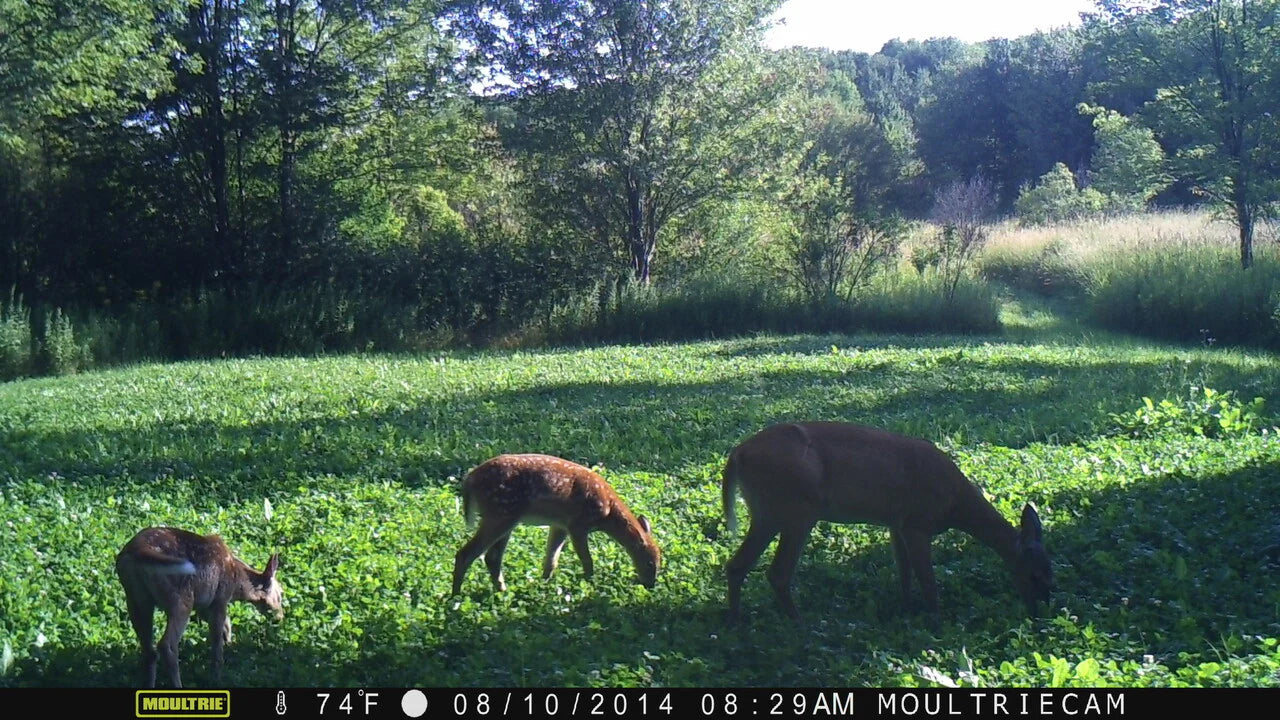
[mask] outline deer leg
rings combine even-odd
[[[729,624],[737,623],[740,613],[740,602],[741,588],[747,575],[765,549],[778,532],[772,528],[766,528],[763,523],[757,522],[754,518],[743,542],[739,549],[726,565],[728,584]]]
[[[182,687],[180,678],[179,663],[179,648],[182,635],[190,619],[191,611],[189,607],[179,606],[166,609],[167,621],[166,628],[159,645],[159,652],[169,672],[172,687],[177,690]]]
[[[892,546],[899,575],[903,606],[909,606],[911,602],[910,586],[911,582],[911,568],[909,556],[901,532],[891,528],[890,537]]]
[[[504,592],[506,588],[502,575],[502,561],[510,536],[509,534],[503,536],[491,545],[485,555],[485,561],[496,592]]]
[[[153,636],[153,624],[154,606],[147,602],[128,598],[127,604],[131,623],[137,636],[142,651],[141,668],[143,682],[146,688],[154,688],[156,681],[157,654]]]
[[[904,531],[901,536],[902,542],[911,567],[921,586],[925,608],[930,614],[937,614],[939,606],[938,591],[931,560],[931,536],[927,532],[913,531]]]
[[[813,525],[804,527],[789,528],[782,531],[774,559],[768,571],[768,579],[774,590],[777,600],[787,615],[798,624],[802,621],[790,593],[790,586],[802,551]]]
[[[543,579],[549,579],[558,565],[558,559],[562,549],[568,538],[568,532],[562,528],[552,526],[549,531],[546,553],[543,564]]]
[[[589,549],[588,540],[588,532],[584,530],[574,530],[569,533],[574,549],[582,564],[585,579],[591,579],[593,575],[593,564]]]
[[[213,679],[214,684],[221,684],[223,660],[223,651],[225,643],[230,642],[231,634],[231,626],[226,606],[214,606],[204,613],[209,625]]]
[[[452,595],[460,594],[462,582],[470,565],[500,539],[507,537],[517,523],[517,519],[495,519],[490,516],[481,519],[475,534],[460,550],[456,555],[453,576]]]

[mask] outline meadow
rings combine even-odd
[[[221,533],[243,559],[260,567],[273,550],[281,553],[287,617],[277,625],[247,606],[232,606],[237,639],[228,647],[224,681],[232,685],[566,686],[1280,685],[1280,493],[1275,492],[1280,450],[1275,433],[1280,367],[1271,355],[1212,347],[1163,347],[1081,328],[1031,301],[1006,307],[1003,336],[766,336],[664,345],[147,364],[69,377],[0,384],[0,686],[128,685],[135,682],[138,652],[111,562],[122,544],[143,526],[165,524]],[[819,524],[805,550],[793,589],[806,625],[799,631],[779,612],[763,576],[771,549],[745,584],[743,625],[726,627],[723,566],[743,537],[726,535],[719,498],[719,471],[732,445],[769,423],[798,419],[852,420],[926,437],[948,450],[1010,520],[1027,500],[1039,505],[1059,589],[1041,618],[1028,618],[996,553],[954,530],[933,543],[943,613],[936,628],[901,608],[892,553],[883,528]],[[457,478],[492,454],[541,451],[597,467],[636,511],[651,517],[665,564],[653,591],[637,585],[625,552],[601,535],[592,536],[597,576],[588,583],[571,552],[549,582],[538,577],[545,529],[517,528],[504,563],[508,592],[493,594],[480,562],[472,567],[459,597],[448,597],[453,555],[467,537],[456,490]],[[184,680],[192,687],[209,685],[207,627],[193,622],[182,642]]]

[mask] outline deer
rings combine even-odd
[[[283,619],[282,589],[276,577],[280,556],[274,553],[261,573],[234,556],[222,538],[217,535],[201,535],[177,528],[149,527],[138,532],[116,556],[116,570],[125,592],[129,616],[142,650],[142,676],[147,688],[156,686],[157,654],[163,659],[173,688],[182,688],[179,666],[179,643],[193,612],[209,623],[214,683],[221,683],[224,645],[232,641],[232,626],[227,611],[230,601],[249,602],[265,615],[273,616],[278,621]],[[157,606],[167,615],[167,623],[158,647],[153,646],[153,615]]]
[[[543,580],[549,579],[556,569],[562,548],[569,539],[580,560],[585,578],[592,579],[593,565],[587,538],[592,531],[602,531],[625,548],[635,567],[638,583],[653,589],[662,558],[647,518],[634,515],[604,478],[590,469],[562,458],[538,454],[503,454],[486,461],[468,473],[461,485],[464,518],[469,528],[475,525],[477,513],[480,519],[474,535],[458,551],[454,564],[452,595],[458,595],[468,568],[483,553],[494,589],[499,593],[507,590],[502,571],[503,556],[513,529],[519,524],[550,527],[542,569]]]
[[[771,425],[745,440],[731,451],[722,474],[722,500],[729,533],[736,532],[735,497],[739,490],[750,511],[750,525],[741,546],[726,565],[730,625],[740,619],[741,590],[746,576],[775,536],[781,535],[767,578],[783,611],[798,625],[802,620],[789,592],[801,552],[817,521],[873,524],[888,527],[905,605],[911,606],[911,576],[920,584],[926,610],[935,624],[939,607],[938,590],[930,555],[932,538],[951,528],[963,531],[996,551],[1010,569],[1015,587],[1033,616],[1040,602],[1048,602],[1053,585],[1052,567],[1043,543],[1042,525],[1034,504],[1024,504],[1020,527],[1015,529],[969,480],[949,456],[929,441],[860,425],[834,422],[801,422]]]

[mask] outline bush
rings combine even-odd
[[[1132,212],[1144,210],[1150,201],[1171,184],[1171,178],[1165,171],[1166,157],[1152,130],[1134,123],[1131,119],[1105,108],[1080,104],[1080,113],[1094,116],[1095,148],[1091,162],[1090,185],[1107,198],[1108,205],[1114,210]]]
[[[988,221],[996,207],[996,188],[982,176],[976,176],[968,181],[952,183],[937,193],[931,216],[932,221],[942,227],[937,235],[936,249],[937,265],[943,277],[943,290],[948,301],[952,300],[959,282],[973,258],[982,248],[989,236]]]
[[[31,348],[32,335],[29,310],[24,307],[20,298],[11,292],[8,303],[0,303],[0,382],[24,376],[31,372],[32,353]]]
[[[1222,392],[1206,387],[1202,388],[1192,387],[1187,397],[1173,400],[1165,399],[1157,403],[1149,397],[1143,397],[1143,406],[1131,412],[1110,415],[1120,433],[1135,438],[1151,437],[1163,432],[1179,433],[1207,437],[1235,437],[1250,433],[1259,422],[1265,399],[1258,397],[1247,403],[1240,401],[1233,391]]]
[[[1074,175],[1066,165],[1059,163],[1041,177],[1033,187],[1023,188],[1015,204],[1015,210],[1021,222],[1030,225],[1054,224],[1103,214],[1108,208],[1108,198],[1093,188],[1078,189]]]
[[[55,309],[53,313],[47,316],[43,333],[39,346],[39,360],[42,370],[49,374],[60,375],[72,374],[88,368],[92,365],[92,356],[88,343],[78,343],[72,321],[59,309]]]

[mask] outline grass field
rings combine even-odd
[[[1011,333],[1000,337],[773,337],[676,345],[531,352],[250,360],[153,365],[0,386],[0,685],[125,685],[134,682],[138,652],[112,566],[113,555],[138,528],[163,523],[223,534],[241,557],[260,567],[272,550],[281,551],[287,616],[279,625],[235,605],[236,641],[228,647],[225,681],[233,685],[545,685],[771,685],[838,686],[929,684],[940,679],[983,685],[1280,685],[1280,491],[1280,446],[1271,427],[1280,403],[1280,365],[1268,355],[1138,344],[1052,324],[1033,306],[1005,319]],[[725,533],[719,501],[719,471],[730,447],[768,422],[839,418],[928,437],[949,450],[1010,520],[1027,499],[1039,505],[1059,589],[1046,616],[1028,619],[995,553],[953,530],[933,544],[943,609],[936,631],[901,609],[887,532],[873,527],[819,525],[805,551],[793,590],[807,625],[799,632],[780,615],[762,574],[771,550],[746,583],[744,626],[725,627],[723,565],[742,539]],[[545,529],[518,528],[506,557],[507,593],[493,594],[480,562],[473,566],[459,598],[448,598],[453,555],[466,537],[455,480],[494,453],[535,450],[597,465],[635,510],[649,515],[664,551],[664,569],[653,591],[636,585],[625,553],[602,535],[592,536],[597,576],[588,584],[570,552],[551,581],[538,578]],[[1160,399],[1185,399],[1195,386],[1267,400],[1254,426],[1215,405],[1160,407]],[[183,641],[184,681],[196,687],[209,685],[207,627],[193,622]]]

